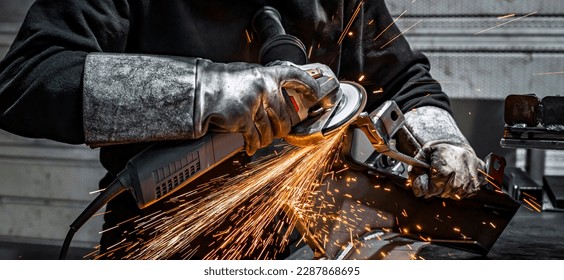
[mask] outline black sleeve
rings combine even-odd
[[[129,26],[129,8],[126,1],[92,0],[39,0],[32,5],[20,30],[7,55],[0,63],[0,128],[22,136],[36,138],[46,138],[67,143],[79,144],[84,142],[82,119],[82,77],[86,55],[90,52],[124,52]]]
[[[369,99],[366,107],[368,111],[373,110],[385,100],[395,100],[404,112],[423,106],[435,106],[450,111],[449,97],[444,93],[439,83],[430,76],[430,63],[426,56],[421,53],[412,51],[408,43],[397,26],[393,22],[384,0],[366,1],[353,26],[359,34],[363,34],[356,41],[352,40],[346,42],[347,46],[343,46],[343,51],[353,53],[343,67],[350,69],[349,73],[355,73],[349,79],[358,80],[360,76],[364,75],[362,82],[369,94]],[[355,8],[351,7],[351,11]]]

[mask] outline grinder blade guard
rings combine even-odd
[[[346,81],[340,82],[339,97],[336,106],[326,109],[320,114],[316,116],[308,118],[299,124],[293,127],[289,135],[283,138],[290,144],[297,146],[308,146],[322,141],[340,129],[351,123],[362,111],[366,105],[367,95],[365,89],[360,85],[354,82]]]

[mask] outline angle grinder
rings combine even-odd
[[[127,190],[132,193],[140,210],[147,207],[177,191],[231,157],[243,150],[244,144],[242,135],[238,133],[209,132],[202,138],[191,140],[158,142],[150,146],[129,160],[125,169],[120,172],[117,177],[79,216],[72,224],[60,252],[59,258],[64,260],[73,236],[84,223],[114,197]],[[322,98],[311,108],[305,108],[299,94],[289,89],[283,89],[287,104],[292,104],[295,110],[292,123],[296,123],[288,136],[284,138],[288,143],[297,146],[311,145],[319,142],[354,120],[365,107],[367,96],[363,86],[353,82],[340,82],[326,78],[321,69],[305,69],[320,85]],[[308,63],[304,44],[296,37],[286,34],[279,14],[274,8],[266,7],[257,12],[253,19],[253,28],[263,42],[259,59],[262,64],[276,63],[280,61],[290,62],[298,66]]]
[[[291,132],[283,139],[294,146],[307,146],[320,142],[336,131],[348,124],[360,114],[366,105],[367,94],[364,88],[355,82],[341,81],[338,91],[327,94],[318,102],[318,106],[311,109],[307,119],[302,119],[300,123],[293,126]],[[281,21],[281,16],[275,8],[269,6],[265,6],[255,13],[252,22],[253,29],[262,43],[259,55],[259,63],[268,64],[281,59],[299,65],[308,64],[308,59],[306,52],[306,48],[299,38],[286,33]],[[288,91],[288,95],[292,96],[294,94]]]

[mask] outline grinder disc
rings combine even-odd
[[[340,82],[340,93],[341,97],[336,106],[315,117],[308,118],[292,128],[292,131],[284,139],[289,143],[295,146],[308,146],[320,142],[337,130],[353,121],[362,111],[366,104],[367,96],[366,92],[362,86],[353,82]]]
[[[362,86],[354,82],[344,81],[340,83],[340,90],[342,91],[342,95],[341,99],[335,108],[333,113],[323,128],[322,131],[325,136],[342,127],[347,124],[360,114],[366,104],[367,95],[365,90]]]

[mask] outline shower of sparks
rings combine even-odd
[[[502,26],[518,20],[528,17],[537,13],[537,11],[535,11],[520,17],[516,18],[513,19],[502,23],[492,27],[486,29],[475,33],[474,35],[477,35],[491,30],[495,28],[500,27]]]
[[[391,23],[382,31],[372,40],[375,41],[380,37],[390,28],[408,11],[406,10],[405,10],[395,19],[394,19],[392,23]]]
[[[265,249],[270,246],[276,246],[280,249],[284,248],[291,232],[298,222],[307,226],[308,218],[315,215],[312,203],[312,197],[337,158],[337,153],[345,128],[317,145],[301,148],[286,146],[281,153],[250,164],[244,172],[232,178],[227,178],[218,187],[217,182],[197,187],[191,192],[176,198],[186,200],[168,213],[163,212],[137,221],[136,229],[139,233],[146,232],[153,234],[153,238],[145,242],[132,242],[127,244],[125,259],[163,259],[170,258],[180,253],[182,258],[190,258],[197,250],[192,243],[197,237],[206,235],[215,237],[216,245],[208,250],[205,259],[239,259],[259,254],[258,258],[274,258],[277,253]],[[282,221],[276,224],[273,231],[265,234],[267,227],[283,209],[285,211],[288,228],[284,230]],[[231,226],[225,231],[217,232],[217,227],[225,221],[231,221]],[[204,198],[190,199],[199,194],[206,194]]]
[[[341,45],[347,33],[348,35],[349,31],[349,30],[353,23],[357,17],[364,3],[364,1],[361,1],[357,6],[353,14],[350,19],[345,28],[342,32],[337,42],[338,45]]]
[[[421,19],[415,23],[411,26],[394,37],[385,44],[380,47],[380,49],[386,48],[385,47],[393,42],[398,38],[420,23],[420,22],[424,21]]]

